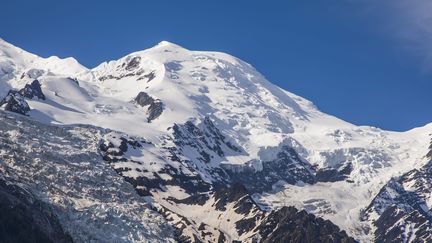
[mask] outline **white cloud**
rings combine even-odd
[[[413,54],[422,58],[424,62],[425,67],[428,71],[432,71],[432,0],[385,0],[381,1],[369,1],[370,4],[375,5],[374,9],[379,11],[374,11],[374,14],[378,14],[379,18],[384,21],[385,26],[387,29],[386,34],[393,35],[397,40],[401,42],[402,46],[408,50]]]

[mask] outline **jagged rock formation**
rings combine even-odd
[[[148,106],[147,110],[148,114],[148,122],[150,122],[155,119],[159,117],[162,113],[163,111],[163,104],[160,100],[156,99],[155,99],[144,92],[140,92],[135,99],[135,102],[139,105],[143,107]]]
[[[28,242],[44,242],[73,243],[72,238],[66,233],[64,231],[57,217],[49,205],[41,201],[35,196],[29,193],[29,192],[10,181],[5,180],[5,178],[0,178],[0,236],[1,242],[9,243]]]
[[[28,201],[22,197],[17,205],[23,205],[23,217],[28,213],[33,213],[35,223],[28,225],[38,232],[42,229],[47,238],[59,234],[57,223],[71,237],[74,242],[143,242],[147,241],[158,242],[174,242],[171,228],[161,216],[150,209],[149,203],[137,194],[131,185],[118,175],[113,168],[102,159],[98,151],[100,136],[105,130],[86,126],[73,126],[65,127],[41,124],[16,115],[0,111],[0,175],[11,179],[5,181],[15,181],[26,190],[25,194]],[[26,205],[33,205],[30,211],[26,210]],[[28,195],[34,195],[36,201],[32,200]],[[43,205],[53,210],[46,211]],[[54,227],[51,233],[48,225]]]
[[[143,59],[139,56],[131,56],[126,58],[123,62],[115,67],[115,68],[117,72],[116,74],[109,74],[101,75],[98,79],[99,81],[103,81],[113,79],[119,80],[125,78],[135,78],[137,82],[138,81],[145,80],[147,81],[147,83],[153,80],[156,76],[155,72],[154,70],[148,71],[141,67],[141,59]]]
[[[399,241],[407,242],[411,241],[420,242],[427,242],[432,241],[432,235],[430,231],[432,228],[432,206],[431,202],[432,196],[431,192],[432,184],[432,160],[421,168],[411,170],[400,177],[391,179],[380,191],[365,211],[364,220],[372,220],[376,227],[375,234],[377,242],[395,242]]]
[[[337,169],[332,168],[328,169],[322,169],[317,171],[316,174],[316,179],[317,181],[326,182],[334,182],[344,180],[348,178],[353,169],[351,163],[347,163],[347,164]]]
[[[0,107],[4,107],[4,110],[13,112],[25,115],[30,111],[30,108],[28,104],[20,93],[15,91],[9,91],[9,92],[4,99],[0,101]]]
[[[33,83],[30,84],[26,84],[25,87],[18,91],[18,93],[22,95],[24,97],[30,99],[37,98],[41,100],[45,100],[45,96],[42,91],[40,82],[37,79],[31,82]]]
[[[301,242],[356,242],[343,231],[329,221],[318,218],[304,211],[299,211],[293,207],[285,207],[268,213],[261,210],[254,202],[243,185],[239,184],[235,184],[228,188],[220,188],[213,192],[195,195],[181,200],[170,199],[185,211],[185,215],[179,215],[169,210],[169,206],[160,209],[169,219],[170,217],[178,230],[178,234],[182,235],[182,241],[189,242]],[[186,211],[189,208],[193,208],[194,204],[201,211],[195,212]],[[219,225],[217,229],[214,226]]]
[[[257,170],[254,166],[243,166],[239,168],[235,168],[224,166],[227,170],[228,173],[234,182],[240,182],[247,185],[248,189],[257,192],[269,191],[276,182],[283,181],[287,183],[294,184],[301,182],[312,184],[315,182],[315,171],[309,163],[302,160],[294,149],[287,146],[283,146],[280,152],[277,153],[276,158],[270,161],[261,162],[263,167]]]
[[[31,110],[28,104],[25,100],[25,98],[32,99],[36,97],[41,100],[45,100],[45,97],[41,89],[41,86],[38,80],[34,80],[31,84],[26,84],[24,88],[20,89],[19,91],[11,90],[8,93],[0,102],[0,107],[4,106],[4,110],[13,112],[25,115]]]

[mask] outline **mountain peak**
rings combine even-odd
[[[155,46],[158,47],[174,48],[177,48],[186,49],[182,47],[181,46],[171,42],[164,40],[160,42]]]

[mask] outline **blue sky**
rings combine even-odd
[[[164,39],[194,50],[212,50],[230,53],[252,64],[272,82],[315,103],[321,110],[358,125],[370,125],[391,130],[405,130],[432,122],[430,107],[432,103],[432,46],[432,5],[426,0],[375,0],[267,1],[200,1],[196,0],[182,1],[113,1],[106,1],[6,0],[2,2],[2,13],[0,17],[0,37],[26,50],[42,56],[57,55],[61,57],[73,56],[85,66],[92,67],[103,61],[116,59],[131,52],[148,48]]]

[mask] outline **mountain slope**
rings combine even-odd
[[[87,69],[71,59],[40,58],[0,40],[0,82],[3,98],[9,92],[21,94],[24,87],[38,79],[44,99],[17,96],[16,106],[28,104],[30,111],[22,110],[31,119],[47,124],[67,125],[86,124],[106,129],[103,136],[98,137],[97,151],[102,159],[142,197],[151,198],[153,208],[166,215],[166,208],[173,215],[185,217],[177,207],[169,209],[171,205],[196,195],[211,194],[237,183],[242,183],[262,209],[276,211],[285,206],[293,206],[332,221],[357,240],[370,241],[378,237],[376,225],[372,219],[366,221],[362,214],[382,188],[393,178],[425,165],[432,125],[400,133],[364,126],[356,126],[319,111],[310,101],[283,90],[269,82],[250,65],[230,55],[214,52],[191,51],[169,42],[163,42],[152,48],[130,54],[118,60],[103,63],[95,68]],[[191,239],[199,233],[195,226],[183,232]],[[226,233],[225,239],[236,239],[238,233]],[[220,229],[216,229],[210,237],[216,237]],[[10,98],[4,102],[3,109],[9,103]]]

